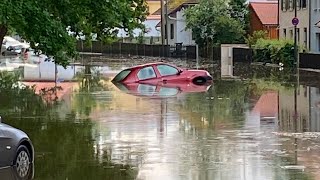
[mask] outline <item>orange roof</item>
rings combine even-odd
[[[263,25],[277,25],[278,23],[278,2],[276,1],[265,1],[263,2],[250,2],[250,6],[251,6],[253,10],[257,15]]]

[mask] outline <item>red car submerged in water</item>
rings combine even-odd
[[[126,84],[135,83],[144,83],[148,84],[167,83],[179,83],[183,82],[190,83],[190,82],[197,85],[204,85],[212,83],[212,77],[207,71],[203,70],[193,70],[183,69],[170,64],[165,63],[161,62],[152,63],[135,66],[124,70],[117,74],[111,82],[118,83],[122,83]]]

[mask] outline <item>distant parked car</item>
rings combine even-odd
[[[112,81],[115,82],[119,82],[127,84],[130,83],[157,83],[161,82],[166,83],[189,82],[199,85],[209,84],[212,83],[212,77],[207,71],[203,70],[195,70],[183,69],[167,63],[157,62],[159,63],[153,63],[136,66],[126,69],[117,74]]]
[[[11,175],[14,175],[16,179],[32,179],[34,175],[33,163],[34,161],[34,149],[32,143],[27,134],[20,130],[12,127],[1,122],[1,117],[0,120],[0,179],[12,179]]]

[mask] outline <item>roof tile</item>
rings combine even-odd
[[[268,1],[266,2],[251,2],[250,5],[259,18],[263,25],[277,25],[278,23],[278,2],[276,1]]]

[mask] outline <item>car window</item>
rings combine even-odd
[[[161,87],[160,92],[159,90],[159,95],[162,97],[170,96],[174,96],[178,94],[179,90],[178,92],[178,89],[174,88]]]
[[[143,84],[139,84],[137,89],[139,93],[139,94],[147,96],[151,96],[155,93],[156,89],[156,86],[149,85]]]
[[[113,80],[115,82],[119,82],[123,80],[130,74],[131,70],[124,70],[122,71],[118,74],[117,74]]]
[[[150,66],[146,67],[145,67],[140,70],[137,75],[139,80],[143,80],[153,78],[157,77],[156,76],[156,75],[153,68]]]
[[[162,77],[163,76],[176,75],[178,73],[178,69],[175,68],[171,66],[165,65],[158,65],[157,68],[159,71]]]

